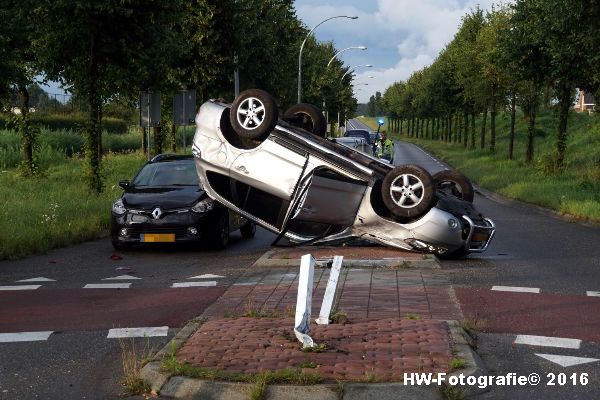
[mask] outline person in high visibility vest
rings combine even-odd
[[[378,153],[379,158],[383,158],[388,159],[391,163],[394,153],[394,144],[392,140],[387,137],[386,131],[382,131],[381,133],[380,146],[378,146]]]

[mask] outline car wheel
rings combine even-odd
[[[327,124],[325,118],[320,110],[314,105],[306,103],[302,103],[291,106],[285,113],[284,120],[285,120],[294,126],[301,128],[317,136],[322,137],[326,137]]]
[[[436,189],[448,194],[452,195],[458,198],[472,203],[474,199],[474,190],[472,185],[468,178],[456,171],[444,170],[433,175],[433,179],[435,184]]]
[[[131,244],[129,243],[124,243],[117,240],[112,240],[112,245],[115,250],[126,250],[131,248]]]
[[[225,211],[220,214],[214,233],[213,243],[215,248],[224,249],[228,246],[230,233],[229,226],[229,216],[227,211]]]
[[[415,165],[404,165],[399,166],[388,172],[383,181],[382,186],[382,196],[384,203],[390,212],[397,218],[416,218],[422,216],[432,207],[434,200],[434,188],[433,179],[429,173],[422,168]]]
[[[242,92],[237,96],[232,105],[230,115],[230,122],[237,135],[244,139],[261,140],[266,138],[274,128],[278,120],[278,110],[275,102],[273,98],[268,92],[257,89],[251,89]]]
[[[256,232],[256,224],[253,222],[249,221],[239,229],[243,239],[250,239],[254,237]]]

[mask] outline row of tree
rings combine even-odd
[[[235,70],[239,71],[241,89],[259,87],[272,93],[283,110],[295,102],[297,61],[300,44],[308,32],[296,16],[292,0],[15,0],[0,0],[0,84],[0,98],[9,98],[11,90],[18,92],[21,100],[21,126],[26,166],[34,170],[34,155],[35,131],[27,123],[30,97],[27,89],[41,74],[50,80],[58,81],[72,93],[84,102],[89,121],[86,128],[87,177],[91,189],[102,191],[100,165],[102,156],[101,141],[101,122],[106,103],[135,104],[140,90],[160,90],[164,97],[163,104],[170,104],[171,95],[183,88],[195,89],[199,100],[217,97],[232,101],[234,89],[233,79]],[[326,103],[329,111],[334,113],[356,109],[349,78],[341,79],[347,68],[337,60],[326,69],[327,62],[337,52],[332,43],[320,43],[311,38],[303,54],[303,100],[317,104]]]
[[[600,2],[581,0],[518,0],[509,6],[500,6],[486,12],[478,8],[463,17],[461,26],[453,39],[439,55],[433,64],[412,74],[406,81],[396,82],[385,90],[383,100],[389,116],[394,119],[397,128],[406,121],[410,134],[422,132],[432,138],[462,143],[466,147],[475,148],[477,139],[481,148],[486,148],[486,124],[489,113],[490,132],[488,146],[491,151],[496,151],[496,115],[501,110],[509,110],[511,114],[511,128],[508,155],[513,159],[514,131],[516,109],[520,106],[528,123],[526,161],[531,162],[534,157],[534,144],[536,115],[541,104],[555,104],[559,115],[555,156],[553,169],[563,169],[566,149],[568,113],[573,104],[576,87],[597,93],[600,88]],[[481,116],[481,131],[476,135],[475,119]]]

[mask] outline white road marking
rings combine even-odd
[[[90,289],[126,289],[130,288],[131,284],[132,283],[112,283],[108,284],[86,284],[83,288]]]
[[[586,292],[587,296],[600,297],[600,291],[588,291]]]
[[[259,283],[257,282],[237,282],[239,283],[234,283],[233,286],[243,286],[256,285]]]
[[[143,278],[141,278],[129,275],[125,274],[127,275],[114,276],[116,277],[103,278],[102,280],[139,280]]]
[[[581,340],[577,339],[565,338],[547,337],[543,336],[523,335],[517,335],[514,344],[521,344],[535,346],[555,347],[575,349],[579,349],[581,344]]]
[[[16,283],[38,282],[55,282],[56,280],[43,277],[35,277],[37,278],[25,279],[16,281]]]
[[[190,280],[193,279],[211,279],[220,278],[224,278],[224,276],[211,274],[203,274],[201,275],[200,275],[188,278],[186,278]]]
[[[0,343],[20,342],[41,341],[46,341],[53,332],[54,331],[40,331],[36,332],[27,332],[5,333],[0,333]]]
[[[520,292],[523,293],[540,293],[540,289],[538,288],[521,287],[499,286],[493,286],[491,290],[498,291]]]
[[[173,283],[171,287],[174,288],[198,287],[212,287],[217,285],[217,281],[204,281],[202,282],[183,282]]]
[[[164,337],[168,335],[168,326],[163,326],[161,327],[148,327],[126,328],[120,328],[110,329],[107,338],[124,338],[147,337]]]
[[[568,367],[583,364],[600,361],[600,359],[579,357],[559,355],[545,354],[536,354],[535,355],[557,364],[563,367]]]
[[[10,291],[21,290],[35,290],[41,287],[41,285],[22,285],[18,286],[0,286],[0,290]]]

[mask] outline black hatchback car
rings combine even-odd
[[[147,243],[197,242],[224,249],[228,245],[230,232],[240,229],[243,238],[250,238],[255,235],[256,225],[224,207],[207,196],[200,184],[192,156],[162,154],[155,157],[143,166],[132,181],[122,181],[118,183],[123,189],[125,193],[112,205],[111,232],[112,245],[117,249],[125,249],[134,244]]]

